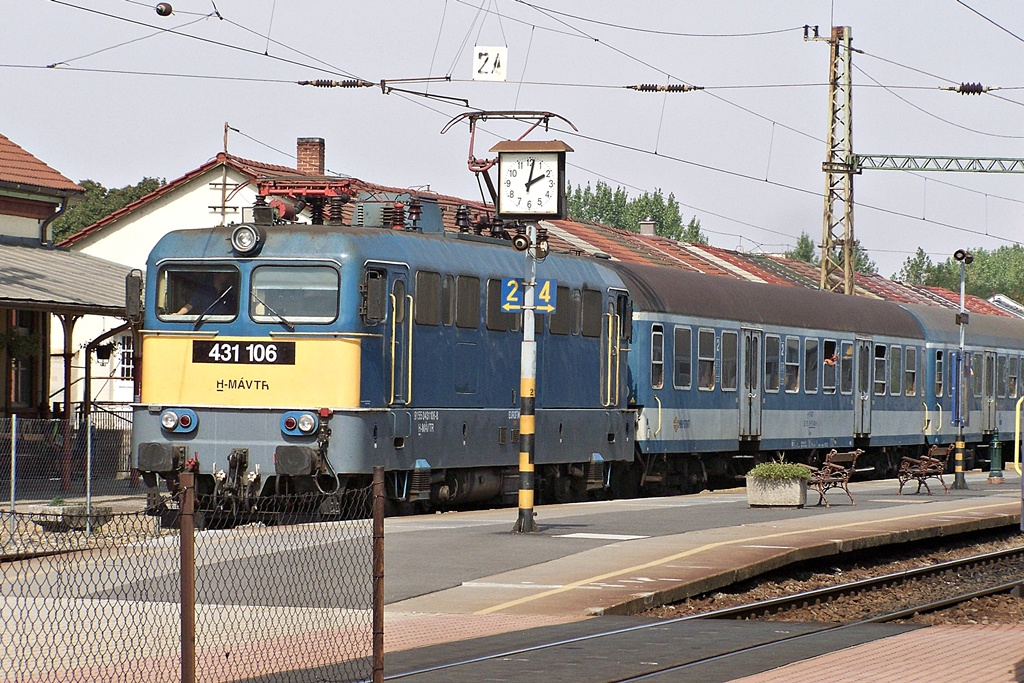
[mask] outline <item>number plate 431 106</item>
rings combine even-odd
[[[274,365],[295,365],[295,342],[256,342],[193,340],[192,363]]]

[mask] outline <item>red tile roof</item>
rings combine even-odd
[[[26,151],[7,137],[0,135],[0,184],[13,184],[58,191],[62,194],[73,193],[85,193],[83,188]]]

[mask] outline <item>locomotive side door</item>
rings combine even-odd
[[[741,375],[739,384],[742,389],[739,398],[739,413],[740,417],[739,432],[741,439],[748,440],[755,440],[759,438],[761,433],[761,405],[762,401],[760,375],[762,348],[762,332],[756,329],[748,328],[743,328],[743,332],[740,369]]]
[[[856,390],[854,394],[854,437],[869,436],[871,428],[871,402],[873,357],[872,343],[870,339],[857,338],[856,343]]]
[[[387,264],[387,315],[384,336],[385,372],[385,389],[389,405],[407,405],[411,399],[412,331],[413,299],[408,266],[401,264]]]

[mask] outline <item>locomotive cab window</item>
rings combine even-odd
[[[582,326],[581,331],[583,336],[596,338],[601,336],[602,322],[602,293],[597,290],[584,289],[582,295]]]
[[[692,330],[685,326],[675,326],[674,331],[674,341],[673,345],[674,367],[673,387],[677,389],[690,389],[692,380]]]
[[[651,386],[655,389],[661,389],[664,384],[664,337],[663,326],[659,324],[652,325],[651,342]]]
[[[237,317],[239,305],[240,274],[236,269],[228,266],[220,267],[203,267],[172,265],[160,269],[157,282],[157,315],[160,320],[196,320],[202,317],[205,321],[220,322],[230,321]]]
[[[774,393],[779,391],[780,387],[780,353],[781,341],[779,336],[775,335],[766,335],[764,343],[764,355],[765,371],[764,387],[765,391]]]
[[[254,322],[261,323],[320,324],[333,322],[338,314],[340,280],[338,272],[330,266],[260,266],[253,270],[250,284],[249,303],[250,316]]]

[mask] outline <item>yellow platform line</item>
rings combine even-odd
[[[727,546],[748,543],[752,538],[745,538],[710,543],[659,559],[606,573],[566,584],[560,587],[500,604],[475,612],[476,615],[485,615],[576,589],[582,586],[658,566],[703,552]],[[935,517],[934,512],[909,515],[902,515],[898,518],[867,520],[812,529],[814,533],[854,528],[860,526],[881,524],[888,521],[905,520],[921,517]],[[756,536],[758,540],[776,539],[801,534],[808,533],[808,529],[803,529]],[[956,512],[978,511],[1009,505],[1019,505],[1015,501],[961,509]]]

